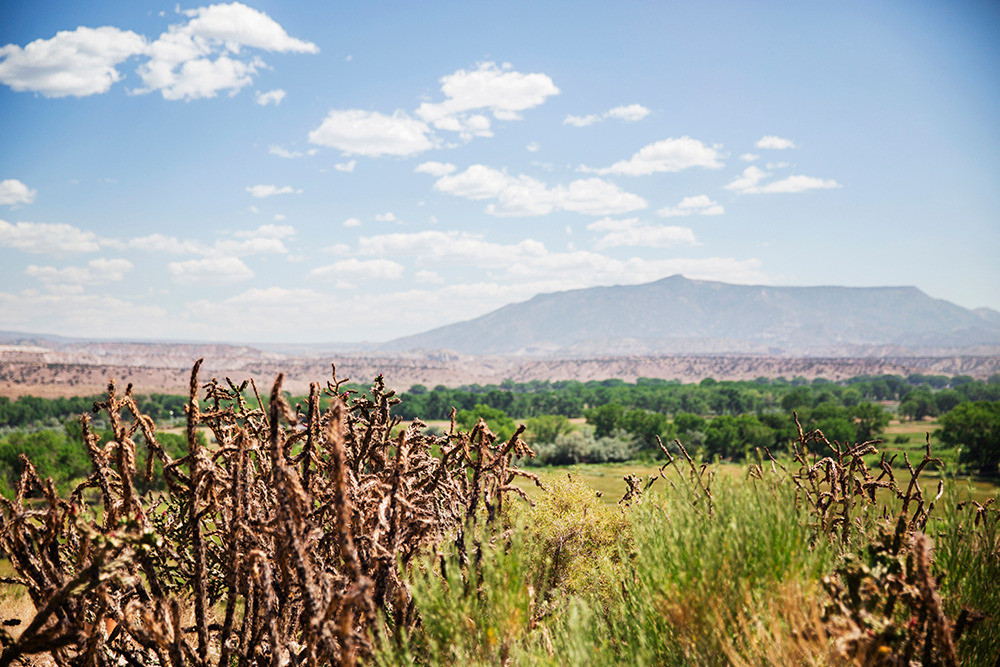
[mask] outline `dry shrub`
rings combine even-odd
[[[797,488],[797,501],[807,507],[814,518],[815,533],[839,544],[843,553],[835,573],[822,579],[829,598],[822,616],[822,632],[829,640],[838,659],[865,665],[957,665],[956,644],[963,633],[984,618],[973,609],[962,609],[956,623],[946,615],[933,569],[933,543],[925,532],[936,503],[943,495],[943,482],[939,482],[936,497],[926,499],[919,477],[930,464],[942,462],[931,456],[929,438],[922,458],[915,467],[904,453],[909,480],[897,481],[892,459],[881,456],[874,471],[862,457],[875,454],[878,441],[853,444],[830,442],[820,430],[804,433],[796,418],[799,439],[793,446],[794,460],[800,467],[791,474],[767,452],[773,472],[780,468]],[[764,478],[763,459],[749,470],[751,477]]]
[[[188,453],[175,461],[158,442],[153,421],[140,413],[129,386],[122,395],[111,381],[107,399],[94,407],[106,413],[115,437],[102,449],[84,416],[84,435],[94,472],[66,498],[58,497],[51,480],[40,480],[27,459],[14,501],[4,498],[0,546],[9,556],[37,611],[16,639],[1,631],[0,667],[43,653],[60,665],[215,665],[352,664],[371,655],[379,635],[414,626],[416,618],[404,572],[419,552],[450,538],[464,554],[464,530],[482,517],[489,522],[501,512],[507,494],[524,494],[511,483],[516,475],[535,477],[510,465],[513,458],[531,454],[517,432],[508,442],[498,442],[482,420],[467,434],[452,428],[445,438],[428,436],[418,421],[394,437],[389,434],[399,421],[389,414],[396,399],[377,377],[368,397],[343,390],[335,372],[325,388],[312,384],[307,404],[293,409],[281,391],[282,377],[276,378],[266,411],[252,380],[238,386],[213,380],[201,386],[209,409],[199,409],[198,361],[192,370],[187,415]],[[167,492],[155,495],[137,493],[136,448],[147,447],[145,476],[154,475],[153,459],[160,460]],[[93,512],[83,497],[86,490],[96,488],[103,509]],[[204,426],[213,432],[216,445],[205,447],[195,435]],[[330,398],[330,409],[320,410],[321,393]],[[250,383],[255,399],[243,397]]]

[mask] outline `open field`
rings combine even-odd
[[[603,504],[615,504],[622,498],[628,487],[623,477],[633,475],[647,480],[652,476],[659,476],[661,464],[629,462],[618,464],[582,464],[570,466],[551,466],[532,469],[543,481],[564,478],[581,482],[598,494]],[[929,471],[922,476],[924,492],[931,497],[936,495],[938,481],[943,479],[946,486],[953,489],[960,498],[969,498],[982,503],[993,496],[1000,500],[1000,488],[996,483],[964,477],[944,478],[937,472]],[[747,465],[737,464],[718,464],[711,467],[719,479],[738,480],[747,478]],[[665,476],[655,481],[651,489],[669,493],[668,485],[677,482],[676,472],[667,468]],[[517,480],[516,484],[534,499],[543,492],[528,480]]]

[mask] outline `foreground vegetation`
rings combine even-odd
[[[627,493],[614,505],[577,480],[536,476],[517,465],[531,456],[521,428],[501,440],[483,420],[436,435],[416,421],[401,431],[391,411],[397,398],[378,381],[365,395],[353,393],[336,377],[299,404],[288,403],[278,378],[266,404],[245,399],[246,385],[198,384],[195,366],[180,451],[172,451],[133,398],[112,386],[98,407],[104,415],[107,439],[84,418],[79,428],[90,468],[83,481],[62,493],[27,462],[3,509],[0,544],[14,567],[1,637],[0,667],[43,653],[58,664],[218,665],[399,663],[446,664],[991,664],[1000,652],[1000,514],[991,500],[965,500],[928,449],[893,465],[870,444],[833,443],[822,432],[798,428],[786,454],[755,448],[738,476],[701,463],[682,444],[656,442],[661,461],[652,476],[625,475]],[[927,470],[937,466],[939,486],[927,491]],[[528,497],[516,478],[545,486]],[[32,605],[16,612],[20,590]]]

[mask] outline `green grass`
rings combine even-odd
[[[650,465],[576,466],[548,477],[549,492],[536,495],[536,508],[522,506],[511,514],[500,538],[481,533],[467,545],[468,562],[451,545],[410,574],[414,599],[423,626],[409,635],[385,639],[376,660],[379,664],[480,665],[729,665],[848,664],[840,639],[851,634],[823,616],[831,600],[823,581],[837,581],[844,564],[870,562],[876,538],[894,525],[880,522],[877,511],[868,513],[854,543],[846,546],[815,532],[811,511],[796,502],[793,485],[773,477],[750,481],[735,474],[737,465],[718,475],[712,489],[713,511],[703,502],[691,504],[691,491],[665,487],[627,508],[610,506],[595,494],[592,482],[612,492],[611,479],[652,471]],[[960,664],[990,664],[1000,647],[1000,543],[995,516],[990,528],[974,525],[973,508],[956,510],[962,491],[957,484],[942,500],[926,531],[936,543],[934,569],[947,612],[954,619],[965,605],[991,615],[958,643]],[[900,605],[883,618],[875,608],[867,618],[881,627],[900,627],[887,646],[898,651],[911,609]],[[870,577],[886,576],[873,569]]]
[[[549,480],[570,478],[583,483],[597,495],[603,504],[616,504],[628,489],[623,477],[633,474],[647,480],[651,476],[659,474],[662,463],[628,462],[604,464],[581,464],[569,466],[552,466],[532,469],[544,483]],[[969,498],[982,502],[998,493],[998,486],[990,481],[970,478],[965,476],[947,477],[940,471],[931,470],[922,475],[922,489],[933,498],[937,494],[937,482],[944,479],[946,488],[953,488],[963,498]],[[719,478],[742,479],[747,475],[747,464],[724,464],[714,464],[713,469]],[[543,492],[532,482],[519,478],[514,482],[534,499]],[[669,487],[669,483],[677,483],[676,473],[667,468],[667,479],[657,479],[652,486],[653,490],[662,490]],[[923,446],[909,451],[911,462],[917,461],[923,453]],[[896,469],[901,473],[906,474],[901,455]],[[878,457],[868,463],[874,464]]]

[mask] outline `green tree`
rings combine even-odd
[[[528,441],[532,443],[555,443],[557,438],[561,435],[566,434],[574,429],[568,418],[561,415],[540,415],[540,416],[528,418],[526,422]]]
[[[849,414],[856,426],[856,439],[861,442],[873,440],[879,437],[889,422],[889,415],[883,410],[881,405],[869,402],[862,402],[849,409]]]
[[[959,461],[975,466],[980,474],[986,476],[996,476],[1000,459],[1000,401],[978,401],[970,403],[961,403],[940,419],[941,428],[937,434],[944,444],[963,447]]]
[[[478,402],[471,410],[460,410],[456,416],[456,423],[464,430],[471,430],[478,422],[480,418],[484,419],[492,432],[501,440],[507,440],[513,435],[515,428],[514,420],[507,415],[504,411]]]
[[[587,409],[584,413],[588,423],[592,424],[595,428],[595,437],[599,438],[609,436],[616,430],[621,427],[621,421],[624,411],[624,407],[616,403],[609,403],[599,407]]]

